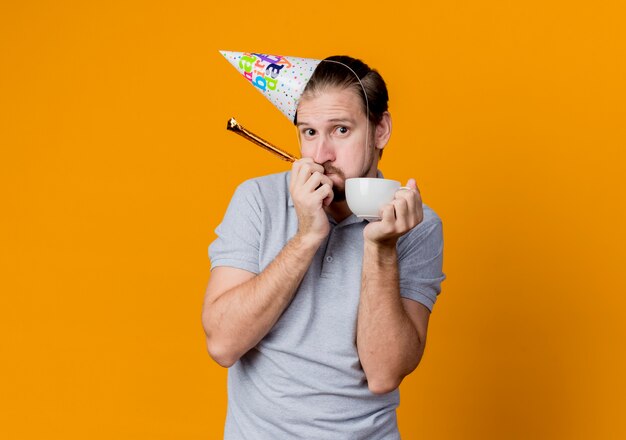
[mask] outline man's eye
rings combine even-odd
[[[314,136],[316,132],[315,131],[314,129],[306,129],[305,131],[305,135],[310,136]]]
[[[341,126],[342,127],[338,127],[337,129],[340,134],[345,134],[349,132],[347,131],[349,131],[347,127]]]

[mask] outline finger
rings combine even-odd
[[[409,182],[414,179],[410,179],[406,186],[401,187],[396,190],[394,197],[394,199],[403,198],[407,198],[417,193],[415,189],[415,185],[410,185]]]
[[[326,183],[323,183],[316,188],[310,195],[311,199],[316,201],[315,203],[323,202],[325,205],[330,204],[334,195],[332,187],[333,186]]]
[[[413,191],[417,193],[418,199],[421,203],[421,194],[419,189],[414,178],[410,178],[407,183],[407,187],[408,187]]]
[[[419,195],[414,189],[402,191],[396,194],[396,199],[405,201],[407,206],[407,222],[412,226],[416,224],[419,216],[419,212],[421,209],[421,203],[419,200]]]
[[[401,187],[395,192],[394,199],[405,199],[414,198],[417,193],[416,191],[407,187]]]
[[[393,228],[396,219],[395,214],[395,210],[393,204],[389,204],[385,205],[382,209],[380,216],[381,216],[381,221],[387,225],[388,227]]]
[[[408,205],[406,199],[401,198],[393,200],[392,204],[394,206],[396,221],[396,228],[402,231],[408,230],[409,218],[410,214],[408,210]]]
[[[303,185],[303,184],[308,178],[310,174],[308,171],[308,167],[312,161],[310,158],[305,158],[298,160],[294,164],[298,166],[293,168],[296,169],[296,172],[294,180],[294,184],[299,187]]]
[[[290,184],[290,190],[294,190],[293,189],[296,183],[300,168],[302,164],[302,159],[300,159],[293,162],[291,172],[289,186]]]
[[[293,162],[291,175],[290,184],[292,190],[297,186],[301,186],[303,177],[302,176],[303,172],[303,168],[313,161],[309,158],[303,158]]]
[[[334,196],[334,192],[332,190],[332,185],[328,184],[323,184],[318,188],[313,193],[316,198],[320,199],[325,206],[327,206],[331,203]]]
[[[318,188],[323,184],[328,184],[332,189],[333,183],[329,177],[318,171],[315,171],[309,178],[304,185],[303,188],[305,188],[307,192],[311,192],[316,190]]]
[[[323,184],[327,184],[333,187],[333,182],[326,174],[325,176],[323,168],[322,166],[322,171],[320,172],[321,178],[321,183]]]
[[[323,166],[316,164],[311,158],[302,159],[303,162],[300,167],[296,181],[296,185],[303,186],[308,180],[313,173],[318,172],[323,174],[324,170]]]
[[[304,189],[308,192],[312,192],[316,190],[322,183],[329,183],[327,182],[323,182],[324,177],[328,178],[318,171],[315,171],[310,175],[308,179],[302,187]]]
[[[406,199],[407,203],[407,209],[408,215],[407,220],[412,228],[414,226],[418,223],[418,221],[421,209],[421,204],[418,200],[417,194],[412,195],[414,196]]]

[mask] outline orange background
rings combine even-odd
[[[245,2],[180,1],[176,2],[5,2],[0,9],[0,207],[0,439],[216,439],[221,437],[225,412],[226,371],[208,358],[199,317],[209,270],[207,249],[235,186],[246,178],[286,170],[287,165],[224,129],[228,118],[235,115],[242,124],[286,149],[296,152],[295,132],[288,121],[238,75],[217,50],[254,51],[315,58],[344,53],[359,57],[380,70],[390,87],[394,132],[381,165],[386,176],[404,180],[415,176],[425,200],[444,221],[446,281],[432,317],[427,350],[421,365],[401,386],[400,426],[404,439],[626,439],[626,336],[625,295],[626,55],[625,9],[621,1],[577,2],[430,1],[413,3]]]

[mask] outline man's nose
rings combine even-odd
[[[320,137],[316,146],[313,158],[314,161],[319,164],[322,164],[328,161],[335,161],[334,149],[332,143],[328,138],[324,137]]]

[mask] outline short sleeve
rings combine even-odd
[[[230,202],[222,221],[215,230],[217,237],[209,246],[209,256],[212,269],[221,266],[225,266],[243,269],[256,274],[260,273],[259,266],[259,254],[262,225],[262,211],[260,203],[261,197],[257,186],[254,182],[248,181],[241,184],[236,190]]]
[[[431,312],[438,295],[441,291],[441,284],[447,276],[442,272],[443,258],[443,234],[441,221],[431,209],[430,216],[408,233],[399,241],[398,248],[400,293],[402,297],[414,300],[425,305]]]

